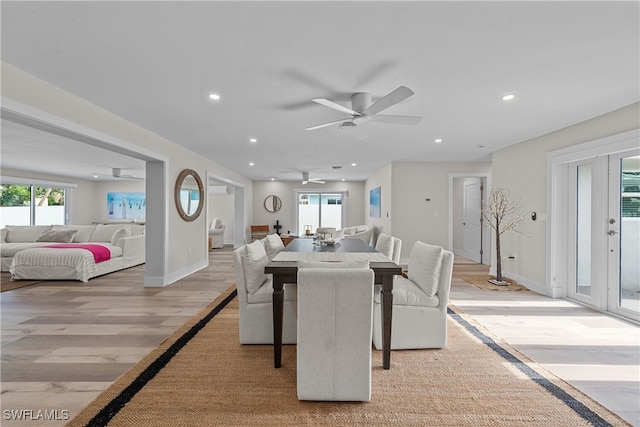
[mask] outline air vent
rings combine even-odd
[[[342,166],[332,166],[333,171],[334,170],[337,170],[342,169]]]

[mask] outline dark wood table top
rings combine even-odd
[[[360,239],[342,239],[334,245],[320,244],[315,244],[312,238],[297,238],[284,248],[283,251],[298,252],[367,252],[371,253],[376,252],[375,248],[366,244]]]
[[[372,246],[365,244],[361,239],[341,239],[337,245],[320,245],[314,244],[313,239],[305,238],[296,238],[281,251],[296,252],[340,252],[344,253],[363,252],[373,253],[377,252]],[[270,261],[265,267],[264,273],[268,274],[297,274],[297,261]],[[400,266],[390,260],[385,262],[370,262],[370,267],[375,270],[376,275],[397,275],[401,274],[402,270]]]

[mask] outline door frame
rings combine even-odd
[[[592,158],[611,155],[637,148],[640,135],[640,129],[629,131],[547,153],[547,195],[548,217],[546,232],[546,281],[550,286],[552,298],[569,298],[570,277],[569,266],[569,231],[570,199],[572,190],[568,188],[567,183],[570,178],[570,164]],[[598,239],[599,245],[606,244],[606,227],[603,220],[600,228],[594,226],[593,237]],[[596,302],[595,309],[606,311],[607,307]],[[608,209],[608,204],[601,209]]]
[[[448,210],[449,214],[448,223],[448,250],[453,251],[453,236],[454,218],[453,214],[454,204],[453,200],[454,184],[454,179],[459,178],[480,178],[486,188],[483,194],[485,204],[487,201],[487,196],[492,186],[492,182],[491,173],[481,172],[467,172],[465,173],[449,173],[449,177]],[[483,253],[488,256],[483,257],[483,263],[488,265],[491,261],[491,255],[492,251],[491,244],[491,237],[487,226],[487,229],[482,231],[486,234],[483,235]]]

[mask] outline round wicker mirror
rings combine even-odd
[[[274,195],[270,195],[265,198],[264,202],[264,206],[267,211],[273,213],[279,211],[282,205],[282,201],[281,200],[278,196]]]
[[[175,184],[174,197],[177,209],[180,216],[186,221],[193,221],[199,216],[203,208],[204,191],[201,179],[197,172],[191,169],[185,169],[179,174]]]

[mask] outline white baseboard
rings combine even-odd
[[[474,259],[474,257],[478,257],[478,255],[471,251],[469,251],[462,249],[453,249],[452,252],[456,255],[463,257],[472,261],[474,261],[480,263]]]
[[[507,277],[528,288],[528,289],[543,295],[549,296],[553,298],[557,298],[561,295],[553,295],[554,293],[552,289],[548,288],[544,285],[530,279],[507,271],[503,269],[503,276]],[[496,271],[494,267],[491,267],[489,273],[491,275],[496,275]]]
[[[208,260],[202,260],[198,262],[172,273],[165,277],[145,277],[145,287],[161,287],[166,286],[192,274],[208,266]]]

